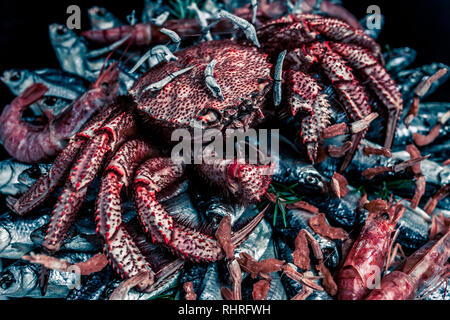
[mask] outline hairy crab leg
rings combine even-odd
[[[371,108],[368,102],[363,88],[355,78],[351,69],[343,58],[332,50],[327,43],[316,42],[310,45],[304,46],[299,53],[301,58],[311,64],[316,63],[320,63],[328,77],[331,81],[336,89],[339,96],[342,102],[345,106],[349,115],[355,120],[360,120],[371,114]],[[357,134],[353,134],[351,139],[352,147],[345,157],[341,166],[341,171],[344,171],[350,162],[367,130],[365,130]]]
[[[138,213],[147,232],[151,234],[153,241],[164,244],[175,251],[176,253],[194,261],[205,261],[209,262],[214,261],[221,255],[221,248],[217,242],[210,237],[206,235],[187,227],[177,224],[174,220],[156,198],[156,194],[181,179],[184,173],[184,167],[173,163],[169,158],[154,158],[145,162],[137,171],[135,178],[135,200]]]
[[[313,163],[316,161],[319,143],[319,139],[322,135],[322,133],[330,123],[330,110],[331,108],[326,95],[322,93],[322,88],[314,78],[300,71],[289,71],[287,74],[289,90],[289,94],[288,103],[292,114],[295,115],[300,111],[309,113],[309,115],[302,120],[301,129],[301,135],[303,138],[303,142],[306,146],[309,158]]]
[[[147,161],[138,168],[135,178],[135,200],[139,215],[144,226],[155,242],[164,244],[180,255],[194,261],[215,261],[222,257],[222,248],[216,240],[202,233],[177,223],[157,200],[157,194],[181,179],[184,173],[184,165],[176,164],[169,158],[155,158]],[[241,192],[237,195],[242,197],[244,201],[251,201],[261,196],[267,188],[270,181],[270,176],[260,176],[256,166],[237,165],[233,162],[225,162],[221,167],[202,165],[200,172],[205,177],[217,179],[211,183],[225,188],[232,183],[237,192],[242,186]],[[237,178],[237,180],[228,180]]]
[[[366,77],[370,79],[369,83],[372,89],[388,109],[389,115],[387,122],[384,147],[390,150],[394,137],[395,131],[403,106],[402,96],[395,83],[386,70],[372,54],[366,49],[357,46],[344,43],[338,43],[330,42],[329,45],[332,49],[344,58],[349,64],[351,66],[362,73]]]
[[[146,278],[137,286],[142,290],[154,284],[154,273],[137,246],[132,239],[128,232],[122,225],[121,191],[129,186],[136,168],[147,158],[155,155],[155,151],[145,142],[138,140],[131,140],[122,145],[108,165],[103,175],[96,206],[96,210],[97,232],[105,239],[105,252],[111,264],[123,277],[130,278],[136,277],[144,270],[146,270]]]
[[[132,115],[127,112],[123,112],[112,119],[95,132],[95,137],[87,144],[74,164],[61,194],[57,202],[54,207],[53,213],[48,228],[47,234],[42,245],[50,252],[58,251],[61,244],[64,239],[71,224],[85,197],[89,185],[95,177],[107,153],[113,151],[128,137],[134,132],[135,127],[135,123]]]
[[[351,27],[346,23],[340,20],[332,18],[325,18],[321,16],[313,15],[304,15],[299,17],[302,19],[307,18],[306,25],[312,30],[334,41],[348,43],[352,43],[361,46],[370,50],[375,57],[381,57],[381,50],[378,44],[372,38],[365,34],[364,30]]]
[[[7,205],[11,210],[20,215],[24,215],[34,209],[49,197],[49,196],[61,182],[63,178],[67,173],[80,150],[84,147],[88,140],[92,138],[96,130],[101,127],[104,122],[113,114],[116,108],[110,107],[90,120],[80,132],[73,137],[65,148],[57,157],[54,161],[49,171],[38,179],[18,200],[12,197],[7,197]]]

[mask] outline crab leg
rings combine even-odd
[[[336,43],[330,42],[329,45],[332,49],[348,61],[349,65],[358,70],[366,77],[370,79],[369,83],[372,89],[388,109],[389,115],[387,122],[385,142],[384,147],[390,150],[394,137],[395,129],[403,107],[403,103],[402,96],[395,83],[382,65],[366,49],[356,46],[344,43]]]
[[[176,253],[194,261],[216,261],[221,254],[221,248],[217,242],[210,237],[193,229],[177,224],[164,208],[156,199],[156,193],[172,185],[182,178],[184,171],[183,166],[174,164],[169,158],[154,158],[145,162],[137,171],[135,179],[135,199],[136,205],[141,221],[147,232],[151,234],[153,241],[164,244],[176,252]]]
[[[361,29],[356,29],[350,26],[346,23],[337,19],[331,18],[325,18],[315,15],[301,15],[301,19],[307,18],[305,24],[313,31],[317,32],[333,41],[356,44],[370,50],[375,57],[381,57],[381,51],[379,45]]]
[[[216,240],[209,236],[193,229],[177,223],[157,200],[157,194],[178,182],[184,176],[184,165],[176,164],[169,158],[154,158],[147,161],[138,168],[135,178],[135,202],[141,221],[147,232],[151,234],[153,241],[164,244],[177,254],[193,261],[217,261],[223,257],[222,247]],[[249,201],[262,195],[270,182],[270,177],[261,175],[256,166],[238,165],[233,162],[225,161],[222,166],[208,165],[202,165],[199,173],[211,179],[216,178],[217,180],[212,182],[216,185],[224,187],[231,183],[237,190],[242,187],[239,196]],[[226,180],[230,173],[230,180],[238,176],[238,181]],[[233,235],[233,243],[242,241]],[[247,235],[248,230],[242,232]],[[261,166],[263,170],[267,166]],[[234,182],[240,185],[234,186]]]
[[[325,43],[316,42],[308,46],[304,46],[300,53],[302,59],[310,63],[320,63],[328,77],[331,81],[351,117],[355,120],[360,120],[371,114],[371,108],[368,102],[363,88],[354,77],[351,69],[343,58],[337,54]],[[341,171],[345,170],[357,149],[367,130],[365,130],[357,134],[353,134],[351,139],[352,147],[345,157],[341,167]]]
[[[291,71],[287,73],[290,89],[290,96],[288,102],[292,114],[295,115],[301,111],[310,114],[302,120],[301,129],[302,127],[301,135],[303,138],[303,142],[306,146],[309,158],[313,163],[316,161],[319,142],[318,138],[321,137],[323,132],[330,122],[330,110],[331,108],[326,95],[322,93],[322,88],[314,78],[300,71]]]
[[[122,215],[120,193],[124,188],[128,187],[135,171],[139,164],[155,153],[148,144],[139,140],[131,140],[122,145],[115,156],[108,165],[103,176],[96,207],[97,232],[105,239],[105,251],[111,264],[118,270],[123,277],[131,278],[136,276],[145,269],[147,272],[147,282],[142,282],[139,288],[144,289],[154,283],[154,273],[128,232],[122,225]]]
[[[52,166],[46,174],[42,176],[18,199],[11,197],[7,197],[7,205],[11,210],[20,215],[24,215],[39,205],[49,197],[49,196],[61,182],[63,178],[67,173],[73,161],[80,151],[85,145],[87,141],[93,137],[96,130],[100,128],[105,121],[113,114],[116,108],[112,107],[106,109],[106,110],[89,121],[81,131],[73,137],[65,148],[57,157],[54,161]]]
[[[57,202],[54,207],[53,213],[48,228],[47,234],[42,245],[50,252],[58,251],[77,212],[81,206],[86,194],[89,185],[95,177],[107,153],[114,150],[129,136],[133,133],[135,124],[132,116],[127,112],[123,112],[111,120],[99,129],[95,131],[96,136],[92,138],[81,153],[70,172],[69,177]]]

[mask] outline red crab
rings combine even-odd
[[[218,241],[175,221],[158,201],[162,194],[173,191],[187,169],[186,165],[174,163],[169,156],[168,142],[174,129],[184,128],[192,131],[194,127],[244,130],[257,124],[274,109],[270,93],[274,83],[274,66],[271,62],[283,48],[290,49],[288,56],[320,64],[333,83],[341,99],[354,119],[360,119],[370,112],[365,91],[353,73],[350,65],[367,78],[371,87],[390,110],[392,126],[388,127],[386,146],[390,146],[394,126],[401,108],[401,97],[394,83],[375,57],[380,54],[377,44],[360,30],[356,30],[340,20],[312,15],[298,15],[276,20],[262,27],[258,33],[262,43],[262,49],[233,40],[221,40],[202,43],[176,53],[178,60],[161,64],[150,70],[138,80],[128,96],[119,99],[110,107],[92,119],[69,143],[57,158],[48,174],[42,177],[18,200],[9,198],[9,206],[17,213],[23,215],[41,203],[58,184],[65,182],[63,190],[55,206],[43,246],[50,253],[58,250],[83,201],[89,185],[97,174],[103,174],[97,202],[98,233],[105,239],[105,251],[111,262],[126,277],[132,277],[145,270],[153,278],[153,272],[121,223],[121,191],[132,188],[138,213],[144,228],[156,242],[167,247],[182,257],[195,261],[213,261],[224,257],[222,246]],[[252,165],[233,160],[219,160],[212,163],[190,166],[198,176],[231,198],[243,203],[258,201],[265,193],[271,181],[270,175],[266,175],[269,165]],[[321,87],[312,75],[300,70],[292,69],[285,71],[288,106],[294,115],[301,111],[310,113],[303,121],[303,137],[311,159],[315,160],[321,132],[328,124],[328,102]],[[213,72],[223,97],[216,97],[205,83],[205,69],[213,59],[217,61]],[[166,85],[159,86],[166,79]]]

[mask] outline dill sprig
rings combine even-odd
[[[302,200],[304,198],[298,195],[294,188],[298,186],[298,183],[288,186],[280,183],[274,182],[269,186],[269,192],[275,196],[276,198],[274,202],[275,206],[273,220],[273,225],[275,228],[277,219],[279,213],[280,211],[284,226],[287,227],[286,216],[286,206],[297,202]]]

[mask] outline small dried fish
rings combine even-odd
[[[163,27],[160,31],[161,33],[166,34],[170,38],[173,43],[174,44],[169,45],[172,52],[174,52],[178,51],[181,42],[181,38],[175,31],[164,28]]]
[[[391,74],[395,74],[409,66],[416,59],[417,53],[414,49],[407,47],[403,47],[399,48],[395,48],[388,52],[384,54],[385,67]]]
[[[218,15],[219,18],[224,18],[230,20],[231,22],[242,30],[246,36],[248,40],[252,41],[256,47],[260,48],[260,44],[258,40],[256,31],[255,27],[251,23],[246,20],[236,16],[224,10],[221,10]]]
[[[214,97],[218,98],[223,101],[224,97],[220,88],[216,81],[215,77],[214,76],[214,68],[217,63],[217,62],[214,58],[207,66],[205,70],[205,81],[207,86],[210,90],[212,93]]]
[[[283,64],[285,57],[287,53],[287,50],[283,50],[285,51],[282,51],[278,57],[278,58],[275,70],[274,79],[275,84],[274,85],[274,104],[275,106],[279,106],[281,102],[282,98],[281,86],[282,84],[282,74]]]
[[[171,52],[169,48],[163,45],[157,45],[146,52],[129,72],[132,75],[144,62],[148,60],[150,68],[152,68],[159,64],[163,62],[170,61],[176,61],[178,58]]]
[[[161,80],[150,85],[143,90],[142,93],[144,93],[148,91],[157,91],[162,89],[163,88],[174,79],[179,76],[183,74],[188,72],[194,68],[194,66],[179,70],[170,74],[166,77]]]
[[[196,2],[193,1],[187,8],[188,9],[195,12],[196,15],[199,22],[200,26],[202,29],[206,29],[208,26],[207,18],[205,13],[200,10],[197,5]],[[209,30],[208,30],[205,35],[206,40],[209,41],[213,40],[212,36]]]

